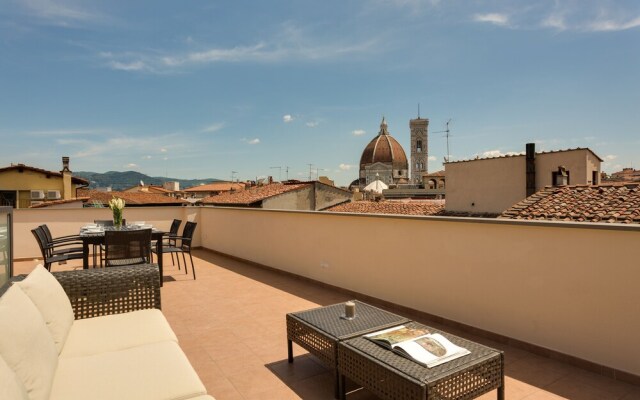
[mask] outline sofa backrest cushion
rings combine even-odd
[[[0,298],[0,355],[9,367],[13,370],[24,386],[31,400],[48,400],[58,362],[58,355],[55,344],[42,316],[34,304],[18,285],[12,285]]]
[[[41,313],[55,343],[58,353],[61,353],[63,347],[70,329],[74,321],[74,313],[70,301],[63,288],[51,273],[45,269],[42,265],[38,265],[23,281],[18,283],[21,288],[24,292],[33,302]]]
[[[7,400],[29,400],[23,384],[18,378],[13,370],[8,366],[4,360],[0,356],[0,399]]]

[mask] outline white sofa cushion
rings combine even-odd
[[[45,400],[49,398],[52,383],[58,362],[58,353],[53,339],[42,316],[34,304],[18,285],[12,285],[0,299],[0,355],[20,379],[27,391],[31,400]]]
[[[206,394],[206,389],[177,343],[170,341],[166,341],[123,350],[82,357],[61,358],[59,363],[54,381],[50,400],[114,400],[167,400],[188,399]]]
[[[29,400],[23,384],[18,378],[13,370],[9,368],[5,361],[0,356],[0,399],[7,400]]]
[[[70,329],[74,321],[74,315],[72,307],[68,297],[62,287],[52,274],[39,264],[23,281],[18,284],[36,306],[42,315],[51,334],[59,354],[61,352]]]
[[[141,345],[155,343],[163,341],[179,341],[161,311],[157,309],[147,309],[132,312],[78,320],[72,326],[61,354],[61,358],[84,356],[125,349]]]

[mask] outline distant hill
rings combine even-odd
[[[134,171],[127,171],[123,172],[111,171],[104,173],[100,173],[81,171],[79,172],[73,172],[73,175],[79,177],[89,180],[90,182],[89,188],[104,187],[112,187],[113,190],[122,190],[137,185],[142,181],[147,185],[161,185],[167,181],[175,181],[179,182],[181,190],[186,188],[221,180],[217,179],[185,179],[158,177],[153,177]]]

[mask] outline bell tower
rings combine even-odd
[[[428,129],[429,119],[422,119],[418,114],[418,119],[410,119],[410,133],[411,139],[410,143],[411,149],[411,184],[422,184],[422,174],[428,172]]]

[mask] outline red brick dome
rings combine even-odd
[[[365,148],[362,154],[360,162],[361,169],[366,165],[378,162],[387,163],[392,163],[395,168],[402,169],[408,169],[408,163],[406,155],[401,145],[388,133],[387,126],[385,119],[383,118],[380,128],[380,132]]]

